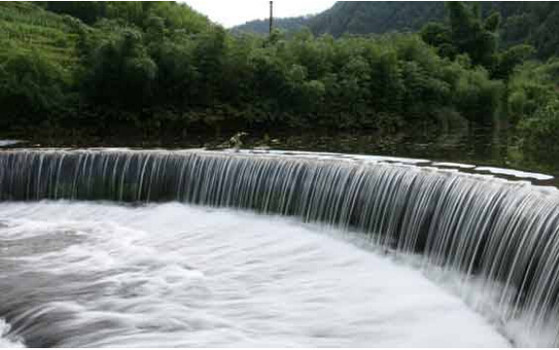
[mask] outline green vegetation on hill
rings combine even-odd
[[[273,24],[275,29],[287,32],[293,32],[301,30],[308,25],[308,23],[312,16],[299,16],[301,17],[279,18],[274,18]],[[230,30],[234,33],[249,33],[256,34],[265,35],[269,34],[269,19],[264,19],[260,20],[255,20],[247,22],[244,24],[235,27]]]
[[[307,26],[315,35],[330,34],[337,38],[345,34],[381,34],[393,32],[417,32],[426,24],[430,22],[445,22],[447,14],[444,3],[440,1],[425,2],[395,1],[340,1],[328,10],[302,21],[297,21],[298,26]],[[539,56],[545,58],[559,54],[559,2],[523,1],[488,1],[479,3],[480,13],[484,17],[495,11],[501,15],[502,22],[498,32],[500,46],[505,47],[525,43],[535,47]],[[242,29],[259,33],[267,33],[267,26],[251,25]],[[279,30],[284,26],[278,25]],[[288,19],[283,19],[288,23]]]
[[[75,18],[53,14],[27,2],[1,2],[0,10],[0,128],[4,130],[23,128],[45,122],[51,114],[61,113],[65,106],[75,101],[71,87],[76,75],[81,68],[78,49],[81,23]]]
[[[0,6],[0,48],[0,58],[5,59],[17,54],[29,54],[32,50],[39,51],[50,60],[58,62],[64,69],[75,65],[77,59],[76,46],[78,36],[73,18],[58,16],[47,11],[42,11],[32,4],[24,2],[3,2]]]
[[[327,33],[337,37],[346,34],[378,34],[394,32],[416,31],[429,21],[442,20],[445,15],[444,2],[401,2],[379,1],[370,2],[350,1],[339,1],[332,8],[316,16],[309,22],[309,26],[316,35]]]
[[[153,138],[184,135],[195,132],[294,130],[298,132],[305,129],[354,130],[385,133],[453,127],[470,123],[490,125],[507,122],[518,129],[524,145],[542,137],[557,137],[557,62],[538,63],[529,59],[534,49],[524,44],[500,49],[501,16],[484,12],[466,3],[448,3],[444,21],[424,26],[420,34],[390,34],[375,36],[347,36],[337,39],[329,35],[315,37],[310,30],[302,30],[288,36],[276,30],[270,37],[241,34],[232,35],[186,5],[168,2],[9,3],[0,3],[0,31],[13,34],[4,37],[0,57],[0,127],[20,134],[42,132],[61,135],[139,136]]]

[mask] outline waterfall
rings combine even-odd
[[[156,202],[177,201],[208,206],[239,208],[260,212],[298,217],[307,222],[318,222],[363,233],[375,245],[399,252],[421,254],[426,265],[461,272],[465,281],[473,280],[480,281],[482,288],[495,299],[495,313],[501,321],[520,320],[524,332],[537,335],[544,331],[553,333],[552,345],[558,345],[559,271],[559,191],[554,188],[537,187],[527,182],[515,182],[493,177],[405,164],[360,160],[198,151],[144,151],[94,149],[90,150],[24,150],[0,152],[0,200],[11,201],[54,199],[87,200],[106,200],[124,202]]]

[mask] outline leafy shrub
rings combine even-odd
[[[538,150],[559,151],[559,98],[555,97],[545,105],[537,109],[534,115],[521,121],[518,127],[522,138],[521,143],[524,148],[531,150]]]

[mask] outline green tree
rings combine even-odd
[[[535,50],[533,46],[529,45],[522,44],[520,45],[516,45],[496,55],[494,68],[492,70],[492,78],[498,79],[502,79],[506,80],[513,72],[515,68],[523,63],[530,58],[535,54]]]
[[[557,139],[559,136],[559,99],[556,95],[554,98],[549,100],[546,104],[537,109],[533,116],[526,118],[519,123],[519,128],[522,138],[521,144],[525,149],[539,151],[537,150],[555,151],[559,150],[559,146],[557,143]]]
[[[0,122],[5,128],[12,123],[20,125],[25,124],[34,125],[48,119],[44,117],[62,111],[65,107],[69,98],[66,94],[71,83],[66,79],[62,69],[37,52],[29,53],[15,53],[0,65],[0,102],[3,117]]]
[[[137,110],[150,103],[154,89],[153,85],[157,76],[157,66],[148,54],[143,42],[141,33],[133,30],[126,30],[115,39],[103,44],[95,51],[94,56],[90,61],[92,64],[84,80],[83,88],[89,100],[93,103],[99,103]]]
[[[452,43],[458,50],[458,52],[468,54],[475,65],[482,65],[488,68],[493,65],[493,61],[497,48],[497,31],[500,19],[499,15],[494,13],[484,23],[481,17],[479,9],[474,5],[468,5],[463,2],[446,2],[448,13]]]

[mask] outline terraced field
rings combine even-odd
[[[85,27],[75,19],[68,16],[62,16],[44,10],[38,6],[28,2],[0,2],[0,61],[8,59],[14,55],[35,53],[40,54],[69,72],[76,67],[78,60],[77,46],[80,27]]]

